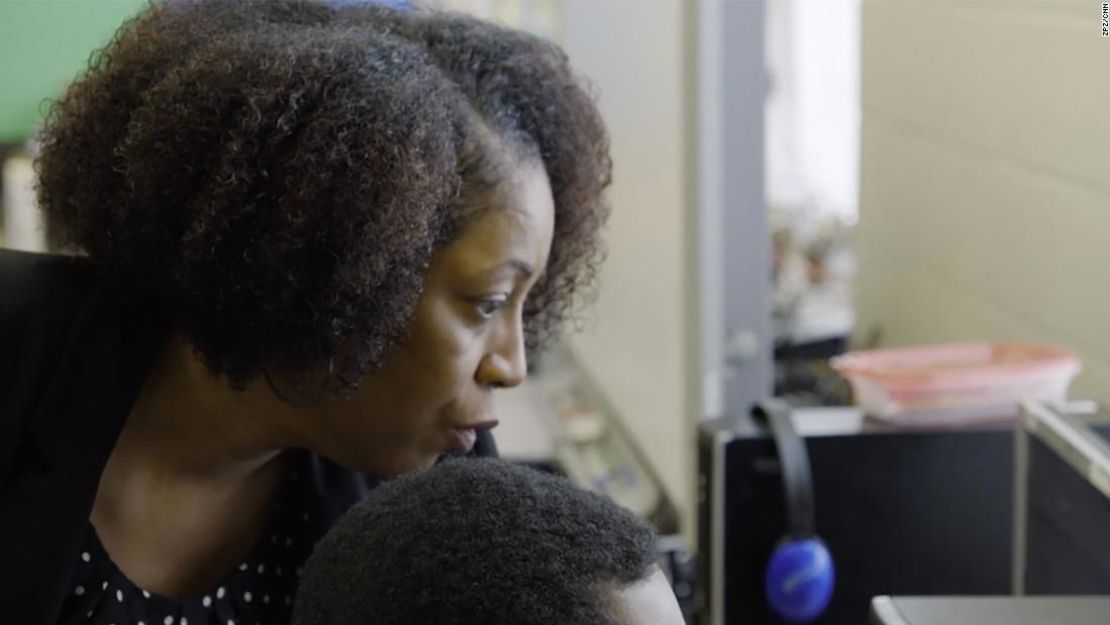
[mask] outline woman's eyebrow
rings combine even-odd
[[[517,258],[514,258],[490,268],[489,273],[493,273],[501,270],[506,267],[515,269],[520,276],[525,279],[531,278],[535,270],[532,265],[525,261]]]

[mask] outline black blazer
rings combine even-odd
[[[86,259],[0,250],[0,621],[6,624],[50,625],[55,622],[82,544],[100,475],[168,326],[149,301],[97,272]],[[355,503],[372,483],[320,458],[318,464],[329,480],[350,483],[342,507]],[[474,452],[478,455],[497,455],[492,437],[482,431]]]

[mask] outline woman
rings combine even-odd
[[[601,194],[610,177],[606,136],[596,109],[557,48],[536,38],[463,17],[304,2],[206,2],[156,3],[128,22],[54,108],[42,136],[39,195],[52,239],[83,254],[73,258],[5,253],[0,259],[0,550],[8,574],[0,589],[0,613],[6,623],[287,623],[298,568],[319,536],[378,479],[428,467],[444,453],[492,453],[492,391],[524,380],[526,347],[540,346],[590,285],[598,255],[597,233],[606,213]]]

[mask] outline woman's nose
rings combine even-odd
[[[525,380],[527,373],[527,364],[523,333],[518,324],[514,324],[512,331],[506,331],[491,347],[484,356],[477,372],[477,379],[479,383],[490,387],[509,388],[518,386]]]

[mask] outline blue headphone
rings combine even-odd
[[[335,5],[380,5],[392,9],[403,11],[411,11],[413,7],[413,0],[328,0]]]
[[[789,623],[807,623],[821,615],[831,600],[835,583],[835,572],[831,555],[826,545],[816,534],[813,489],[808,456],[804,441],[795,431],[789,406],[779,400],[769,400],[760,403],[755,410],[756,416],[766,420],[775,443],[782,475],[788,532],[780,539],[768,563],[765,578],[766,600],[775,614]]]

